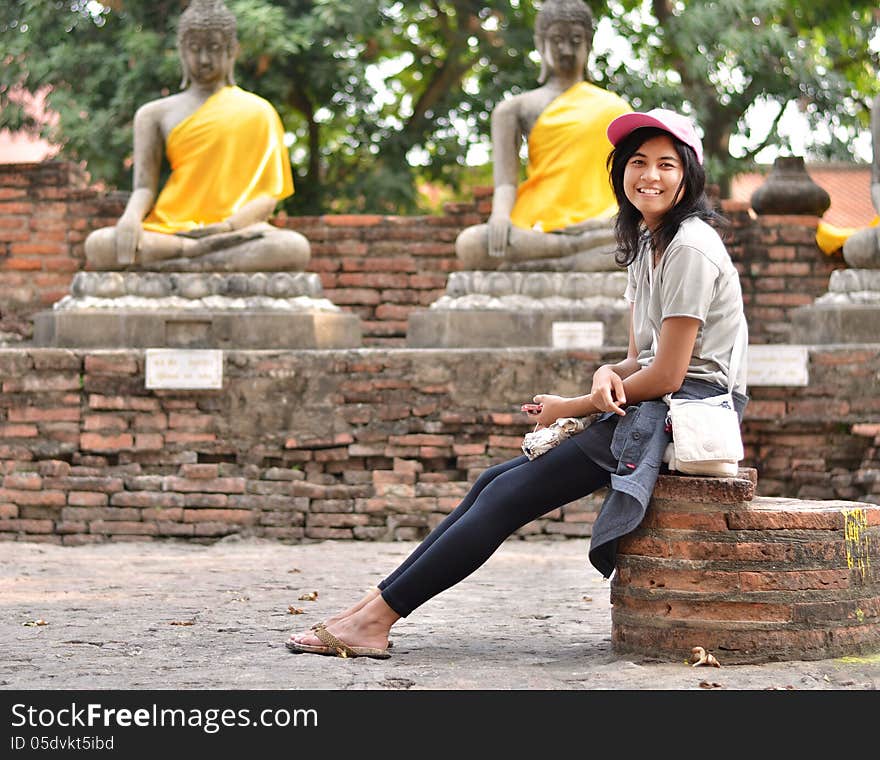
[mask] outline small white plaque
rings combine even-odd
[[[223,385],[223,350],[147,349],[145,357],[145,387],[153,389],[220,389]]]
[[[747,383],[750,386],[805,386],[809,384],[808,369],[808,348],[801,345],[768,344],[764,345],[749,345],[748,350]]]
[[[597,321],[584,321],[580,322],[553,322],[551,337],[553,348],[583,348],[588,349],[601,347],[604,342],[604,323]]]

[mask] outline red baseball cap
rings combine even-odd
[[[636,129],[643,127],[655,127],[668,132],[676,137],[693,149],[700,164],[703,164],[703,151],[701,141],[690,118],[666,109],[656,108],[646,112],[632,112],[619,116],[611,122],[607,129],[607,135],[611,143],[616,146],[620,141]]]

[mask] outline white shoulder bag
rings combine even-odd
[[[672,398],[669,393],[663,397],[669,408],[667,419],[671,426],[673,440],[667,447],[664,458],[671,470],[688,474],[712,477],[736,477],[744,453],[739,419],[733,403],[732,390],[738,371],[745,321],[743,317],[734,343],[728,375],[728,392],[714,396],[701,399]]]

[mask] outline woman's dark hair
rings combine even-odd
[[[609,155],[607,161],[612,186],[619,208],[615,223],[618,248],[615,258],[619,266],[627,266],[636,259],[645,232],[641,214],[625,195],[623,181],[625,168],[633,154],[648,140],[658,136],[669,136],[682,163],[683,175],[680,187],[682,193],[679,202],[666,213],[659,227],[653,233],[651,242],[655,250],[665,250],[674,237],[683,221],[689,217],[696,216],[706,221],[723,222],[723,218],[713,210],[705,193],[706,174],[692,148],[667,131],[654,127],[642,127],[634,130],[619,142]]]

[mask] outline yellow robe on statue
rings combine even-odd
[[[143,225],[144,229],[164,233],[174,233],[222,221],[250,201],[267,195],[280,200],[294,193],[289,156],[284,144],[284,129],[277,111],[266,99],[234,86],[226,86],[208,98],[197,110],[174,127],[167,138],[166,155],[172,172]]]
[[[605,161],[612,147],[605,130],[613,119],[632,110],[622,98],[587,82],[580,82],[567,90],[551,102],[539,116],[529,136],[527,178],[519,186],[511,220],[518,227],[548,232],[564,228],[591,218],[608,218],[618,212]]]
[[[820,221],[817,227],[816,240],[819,247],[826,254],[831,255],[842,247],[848,238],[860,230],[866,228],[842,227],[838,227],[825,222]],[[880,222],[880,216],[876,216],[867,227],[876,227]]]

